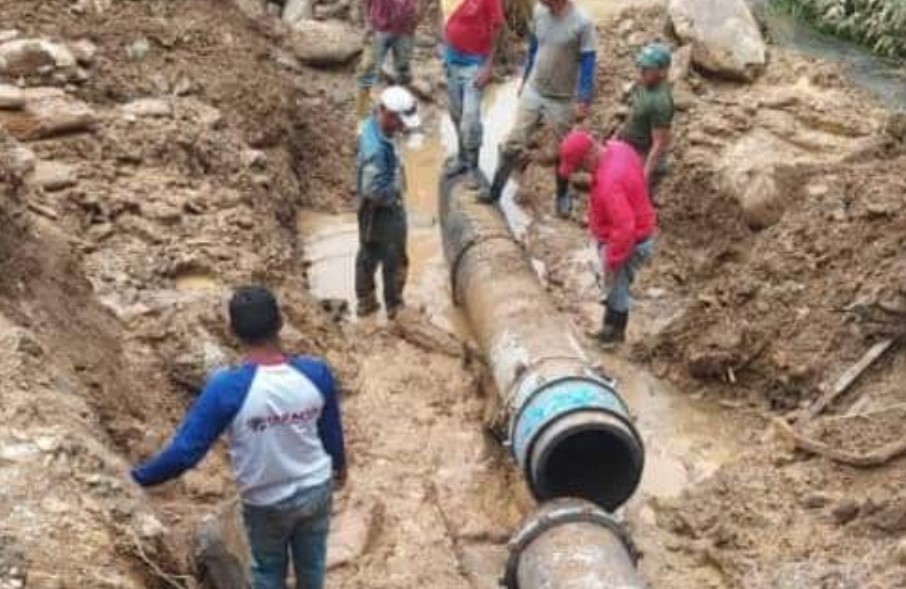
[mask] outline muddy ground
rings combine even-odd
[[[66,109],[90,109],[92,124],[63,134],[40,134],[29,111],[2,111],[0,226],[0,376],[0,587],[190,587],[203,585],[193,553],[197,523],[232,499],[234,492],[222,447],[186,478],[146,494],[126,482],[126,468],[164,443],[210,369],[234,357],[236,347],[223,326],[223,305],[231,287],[252,280],[274,286],[287,307],[289,349],[327,356],[342,383],[351,459],[350,485],[338,496],[330,578],[331,587],[494,587],[508,538],[532,504],[518,474],[485,428],[490,387],[458,313],[449,302],[436,221],[436,171],[444,155],[442,118],[428,106],[429,133],[423,145],[405,149],[412,179],[413,275],[408,294],[412,308],[398,323],[353,321],[339,309],[349,296],[351,174],[354,140],[352,65],[314,70],[288,57],[286,34],[269,17],[252,18],[228,2],[23,2],[0,1],[0,21],[22,35],[69,43],[89,39],[96,50],[80,56],[80,73],[49,71],[3,79],[31,88],[58,87]],[[676,85],[681,106],[671,174],[659,194],[661,229],[656,257],[637,285],[630,346],[600,362],[619,379],[645,437],[650,457],[643,487],[626,514],[644,556],[640,566],[653,587],[906,587],[900,542],[906,526],[902,460],[865,471],[793,451],[770,424],[813,401],[821,382],[834,379],[877,339],[899,334],[903,310],[903,148],[885,132],[886,114],[835,68],[774,48],[766,74],[754,85],[735,85],[690,74]],[[592,327],[600,314],[581,214],[569,223],[550,217],[551,172],[539,160],[521,178],[526,248],[561,308],[583,330]],[[902,388],[906,360],[896,346],[807,433],[827,442],[860,452],[901,437]],[[639,6],[619,13],[604,2],[598,11],[602,45],[598,102],[589,125],[598,132],[612,127],[635,47],[664,30],[660,10]],[[778,188],[769,228],[751,230],[736,191],[754,178]],[[425,77],[437,78],[430,36],[423,35],[418,62]],[[513,111],[506,87],[487,106],[495,112]],[[48,100],[46,90],[28,90],[30,101]],[[506,130],[491,122],[492,138]]]

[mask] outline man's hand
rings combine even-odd
[[[342,469],[334,472],[334,478],[333,485],[335,490],[341,490],[345,487],[348,477],[348,471],[345,465]]]
[[[492,64],[490,62],[482,68],[479,72],[474,82],[475,88],[482,89],[490,83],[493,77],[493,73],[494,73]]]
[[[585,102],[577,102],[575,105],[575,117],[577,122],[582,122],[588,117],[589,113],[590,107],[589,103]]]

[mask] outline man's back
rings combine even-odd
[[[654,231],[656,220],[655,212],[651,204],[643,167],[640,157],[630,145],[622,141],[609,141],[594,177],[591,196],[590,217],[590,229],[601,242],[611,242],[615,239],[630,239],[632,245],[640,239],[650,237]]]
[[[529,83],[542,95],[557,98],[572,98],[576,93],[581,54],[596,51],[596,37],[593,23],[581,8],[574,5],[564,14],[560,16],[553,15],[548,8],[539,3],[535,7],[533,23],[534,34],[538,42],[538,52]]]

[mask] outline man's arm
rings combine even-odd
[[[539,46],[537,36],[533,33],[531,33],[529,41],[529,47],[520,87],[520,93],[528,79],[534,66],[536,59]]]
[[[366,159],[361,172],[362,176],[360,197],[365,201],[380,205],[390,205],[398,199],[400,191],[394,177],[394,171],[387,166],[380,154],[373,154]]]
[[[597,41],[597,33],[594,25],[590,20],[586,20],[581,30],[579,47],[580,55],[580,73],[577,96],[577,115],[581,119],[587,116],[589,108],[594,96],[596,67]]]
[[[645,177],[650,179],[652,174],[659,165],[662,158],[668,151],[672,138],[671,128],[669,127],[656,128],[652,129],[652,146],[645,163]]]
[[[176,434],[165,450],[150,460],[132,470],[132,478],[139,484],[146,487],[161,484],[179,476],[199,463],[220,435],[230,424],[238,412],[250,385],[254,372],[250,369],[244,372],[225,372],[211,377],[201,395],[189,412]]]
[[[318,433],[326,452],[331,456],[334,470],[340,477],[345,474],[346,466],[345,443],[337,387],[333,374],[327,364],[320,360],[312,358],[296,358],[292,364],[314,383],[324,398],[324,406],[318,421]]]

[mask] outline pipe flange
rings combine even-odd
[[[524,524],[508,543],[508,558],[504,575],[499,582],[501,587],[508,589],[518,589],[518,571],[519,561],[524,550],[535,540],[548,531],[561,525],[580,522],[597,524],[607,528],[622,542],[635,566],[638,562],[640,554],[625,526],[611,515],[586,500],[568,499],[559,501],[566,501],[569,505],[557,506],[537,513]]]

